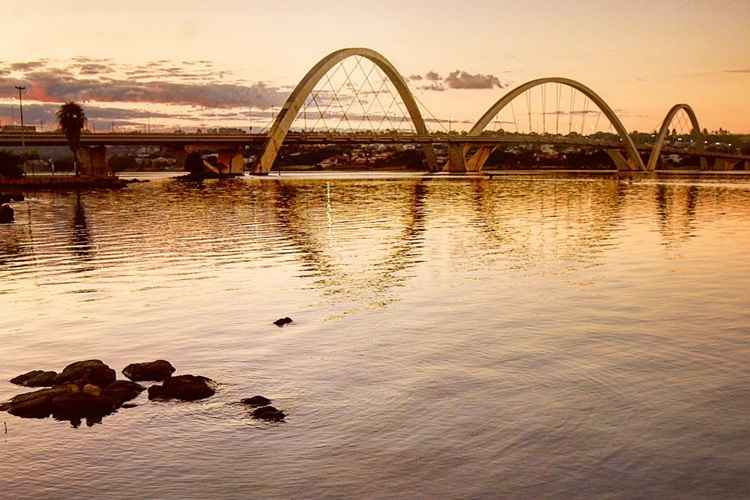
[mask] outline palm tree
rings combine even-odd
[[[83,108],[78,104],[74,102],[69,102],[62,105],[58,111],[56,116],[60,127],[65,135],[74,158],[74,165],[75,175],[79,175],[79,163],[78,152],[80,144],[81,131],[82,131],[86,118]]]

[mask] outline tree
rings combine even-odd
[[[82,107],[78,104],[74,102],[69,102],[62,105],[57,113],[57,117],[59,125],[66,137],[69,146],[73,154],[75,175],[79,175],[79,161],[78,152],[80,145],[81,132],[84,126],[86,117]]]

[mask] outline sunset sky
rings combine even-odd
[[[750,133],[750,1],[671,0],[618,2],[606,0],[549,1],[413,1],[343,2],[336,0],[266,2],[225,0],[218,2],[179,0],[110,2],[106,0],[3,1],[3,27],[0,37],[0,121],[17,120],[13,86],[21,82],[28,86],[29,121],[50,120],[53,105],[69,98],[86,102],[100,121],[143,122],[147,117],[157,123],[179,117],[183,125],[196,120],[230,123],[238,108],[278,106],[290,90],[316,61],[335,49],[351,46],[370,47],[386,55],[405,77],[437,72],[443,91],[416,89],[420,98],[437,117],[473,122],[510,87],[541,76],[567,76],[586,83],[611,103],[629,129],[654,130],[670,106],[678,102],[692,103],[704,127]],[[486,78],[487,85],[453,83],[446,78],[454,71]]]

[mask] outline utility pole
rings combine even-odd
[[[20,119],[21,125],[21,137],[22,147],[25,147],[25,141],[24,122],[22,102],[22,92],[27,88],[24,86],[14,86],[18,90],[19,96]]]

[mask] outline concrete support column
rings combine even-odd
[[[496,147],[484,146],[480,147],[467,163],[467,171],[477,172],[481,171],[492,153],[495,151]]]
[[[173,149],[172,153],[175,157],[177,167],[182,170],[185,170],[186,165],[186,161],[188,153],[184,147]]]
[[[625,158],[625,157],[620,150],[612,149],[605,150],[614,163],[618,171],[626,171],[639,170],[639,167],[637,165],[633,165],[632,162]]]
[[[80,174],[84,176],[105,177],[113,175],[107,162],[105,146],[93,146],[89,147],[83,147],[79,149],[80,170]]]
[[[450,143],[448,147],[448,162],[445,168],[445,171],[450,172],[467,172],[467,164],[465,156],[465,148],[463,144],[454,143]]]
[[[245,164],[244,157],[240,149],[225,149],[218,152],[218,161],[227,168],[222,172],[231,175],[240,175],[244,174],[244,168]]]
[[[722,158],[717,158],[714,163],[714,167],[713,170],[718,171],[730,171],[734,169],[734,161]]]
[[[438,170],[437,161],[435,153],[432,144],[422,146],[425,167],[431,172],[434,172]]]

